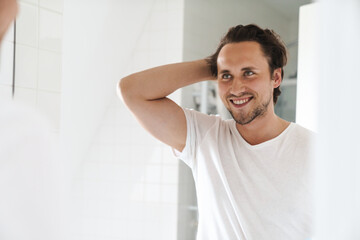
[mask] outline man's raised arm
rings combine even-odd
[[[210,69],[205,60],[196,61],[172,64],[162,66],[150,69],[127,76],[120,81],[119,86],[123,99],[125,103],[145,129],[158,139],[168,145],[180,151],[185,147],[186,139],[186,121],[184,113],[181,107],[165,96],[167,96],[178,89],[194,83],[206,80],[215,79],[211,75]]]

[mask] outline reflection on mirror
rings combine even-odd
[[[122,79],[120,85],[122,96],[126,104],[142,125],[154,136],[174,149],[175,153],[189,168],[194,178],[197,200],[197,208],[189,197],[179,210],[185,216],[191,217],[190,211],[199,210],[193,225],[186,226],[186,222],[178,226],[192,230],[197,239],[222,238],[226,231],[226,239],[236,239],[247,238],[261,239],[271,235],[274,238],[293,238],[305,239],[313,236],[312,227],[311,197],[309,181],[313,133],[299,125],[286,120],[295,121],[296,62],[288,70],[293,72],[284,75],[283,67],[287,64],[286,48],[277,34],[269,30],[264,30],[252,25],[233,27],[220,42],[218,49],[210,58],[204,59],[210,53],[206,45],[211,43],[209,29],[202,27],[191,22],[189,40],[188,59],[183,63],[168,65],[136,73]],[[165,98],[177,89],[199,82],[201,83],[182,92],[182,108]],[[281,98],[279,88],[283,80],[288,97],[278,106],[277,100]],[[202,115],[198,111],[208,114],[218,112],[225,118],[234,119],[225,121],[218,117]],[[216,19],[208,19],[208,24],[216,26]],[[215,78],[218,83],[207,83],[202,82]],[[274,223],[281,225],[282,229],[273,230]],[[296,46],[296,38],[289,44],[289,48]],[[196,3],[191,8],[195,13]],[[217,95],[223,103],[216,101]],[[260,82],[269,88],[262,88]],[[276,116],[274,105],[278,107]],[[260,230],[257,226],[267,226]],[[186,238],[179,233],[178,238]],[[265,75],[268,81],[262,82]],[[272,219],[272,224],[265,219]],[[206,42],[202,37],[207,35]],[[251,182],[251,188],[246,184]],[[283,176],[282,172],[289,172]],[[290,37],[284,32],[285,37]],[[299,196],[302,200],[300,205]]]
[[[221,238],[232,239],[263,239],[267,237],[284,239],[291,238],[307,239],[313,235],[312,226],[310,171],[312,166],[311,157],[314,133],[295,123],[286,121],[275,114],[274,107],[281,93],[280,88],[283,76],[283,68],[287,62],[286,48],[279,35],[270,29],[263,29],[255,24],[232,26],[221,40],[216,51],[207,58],[161,66],[129,75],[120,81],[119,86],[124,102],[144,128],[162,142],[173,148],[174,154],[190,168],[195,182],[198,210],[197,239]],[[223,120],[220,116],[208,115],[192,109],[182,108],[166,97],[179,88],[211,79],[217,80],[218,94],[233,119]],[[275,230],[273,224],[283,226]]]

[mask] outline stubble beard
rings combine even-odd
[[[236,117],[230,107],[228,109],[232,117],[236,122],[237,124],[244,125],[251,123],[253,120],[264,115],[267,111],[269,105],[272,99],[272,96],[270,95],[269,99],[263,103],[261,103],[253,109],[252,109],[250,113],[244,113],[240,112]]]

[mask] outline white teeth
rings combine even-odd
[[[249,98],[241,100],[233,100],[234,103],[238,105],[241,104],[245,103],[249,101]]]

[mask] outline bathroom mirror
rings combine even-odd
[[[281,0],[244,0],[208,1],[178,0],[126,1],[106,0],[102,1],[60,0],[46,1],[20,0],[20,10],[16,23],[16,40],[7,37],[1,51],[1,66],[12,67],[7,63],[15,56],[15,72],[14,101],[25,104],[47,118],[51,126],[51,132],[58,141],[64,155],[64,163],[73,182],[73,200],[74,204],[72,238],[77,239],[172,239],[183,240],[195,239],[198,218],[194,184],[191,173],[187,166],[173,156],[171,149],[153,138],[141,128],[116,94],[115,87],[120,78],[133,72],[164,64],[203,58],[214,52],[220,39],[230,26],[253,23],[263,27],[274,29],[283,39],[289,49],[289,57],[282,86],[282,94],[276,106],[276,113],[290,122],[295,120],[297,64],[297,52],[299,7],[310,2],[310,0],[293,1]],[[225,118],[230,118],[217,97],[217,90],[214,81],[186,87],[172,94],[171,98],[181,105],[211,114],[219,114]],[[1,80],[0,87],[2,98],[11,98],[12,81]],[[15,43],[15,54],[10,52]]]

